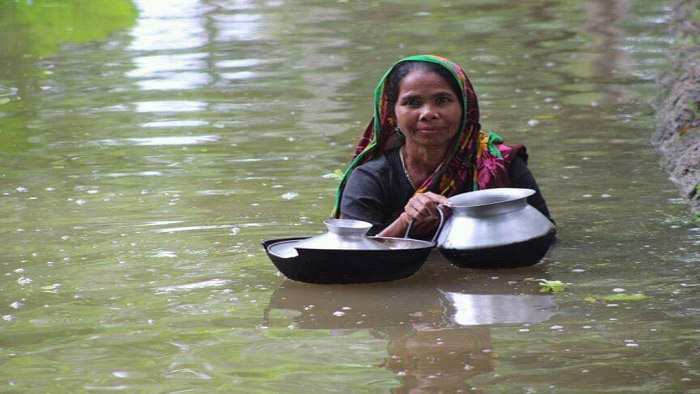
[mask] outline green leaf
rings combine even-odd
[[[550,292],[554,293],[564,291],[565,287],[564,283],[560,281],[554,280],[539,279],[538,281],[540,285],[540,292]]]

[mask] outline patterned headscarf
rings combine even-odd
[[[465,73],[459,65],[445,58],[428,55],[419,55],[402,59],[393,65],[383,76],[374,92],[374,116],[361,137],[352,161],[340,180],[333,213],[333,217],[339,217],[342,194],[350,174],[357,166],[378,156],[383,152],[404,143],[397,126],[393,109],[389,105],[388,93],[385,88],[389,77],[398,65],[404,62],[425,62],[437,64],[449,71],[460,87],[463,109],[460,129],[454,137],[441,164],[417,189],[416,193],[431,191],[448,197],[460,193],[482,189],[509,186],[509,180],[506,165],[519,153],[526,159],[525,149],[522,145],[511,147],[504,145],[501,137],[494,133],[485,134],[480,131],[478,101],[474,90]]]

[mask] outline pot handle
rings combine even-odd
[[[445,205],[440,204],[436,207],[440,217],[440,221],[437,229],[431,241],[433,243],[435,243],[441,231],[444,224],[444,214],[441,208],[441,207]],[[407,228],[404,238],[408,238],[414,222],[414,219],[411,219]]]

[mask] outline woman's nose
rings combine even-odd
[[[429,120],[434,119],[438,117],[438,114],[436,110],[432,106],[428,105],[424,105],[422,109],[421,108],[420,118],[423,120]]]

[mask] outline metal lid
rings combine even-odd
[[[329,232],[324,234],[300,241],[294,246],[295,248],[314,249],[337,250],[386,250],[391,249],[387,246],[366,236],[366,234],[372,226],[370,222],[348,219],[329,219],[324,222]]]

